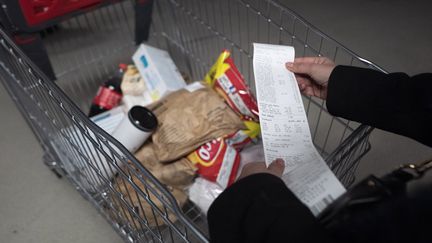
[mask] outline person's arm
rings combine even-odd
[[[328,83],[327,100],[327,107],[329,112],[333,115],[360,122],[385,130],[409,137],[427,145],[432,147],[432,74],[422,74],[411,77],[403,73],[398,73],[386,74],[374,70],[355,67],[343,66],[337,66],[330,75]]]
[[[432,89],[432,74],[422,74],[411,77],[403,73],[386,74],[370,69],[345,66],[336,66],[331,60],[321,57],[308,57],[304,58],[297,58],[294,63],[287,63],[287,68],[296,74],[300,89],[305,94],[327,99],[327,108],[331,114],[366,124],[412,138],[428,146],[432,146],[432,97],[429,93]]]
[[[213,203],[208,212],[208,220],[211,242],[221,242],[225,243],[236,242],[245,242],[249,243],[256,242],[329,242],[329,238],[323,228],[318,223],[307,207],[302,204],[286,186],[276,173],[267,172],[263,169],[261,173],[257,170],[255,174],[248,175],[235,183],[221,194]],[[262,162],[262,168],[266,167]],[[270,165],[268,170],[272,170]],[[282,173],[283,169],[279,172]]]

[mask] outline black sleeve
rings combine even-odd
[[[341,117],[359,122],[412,138],[428,146],[432,146],[432,74],[422,74],[411,77],[403,73],[399,73],[385,74],[374,70],[355,67],[341,66],[337,66],[333,71],[329,79],[328,87],[327,108],[332,115]]]
[[[249,176],[240,180],[224,191],[214,202],[211,206],[208,213],[208,220],[211,242],[216,243],[245,242],[249,243],[256,242],[288,242],[292,243],[301,242],[329,242],[328,236],[311,213],[294,195],[286,186],[280,178],[270,174],[263,173]]]

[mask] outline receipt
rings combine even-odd
[[[312,212],[316,216],[334,200],[344,193],[345,189],[327,165],[314,146],[312,141],[308,123],[301,96],[294,74],[285,68],[285,63],[294,60],[295,52],[293,47],[276,45],[254,43],[253,65],[261,128],[265,159],[267,165],[277,158],[282,158],[285,162],[285,169],[282,178],[288,187]]]

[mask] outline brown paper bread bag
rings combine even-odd
[[[218,138],[245,128],[244,125],[240,119],[216,92],[206,86],[192,92],[184,89],[175,92],[169,95],[159,102],[149,107],[158,118],[159,126],[152,136],[155,154],[159,162],[169,162],[175,160],[188,154],[204,143],[216,138]]]

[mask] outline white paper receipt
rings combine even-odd
[[[282,158],[285,162],[285,170],[282,178],[288,187],[312,212],[316,216],[331,202],[345,192],[344,187],[329,168],[313,145],[308,123],[301,96],[294,74],[285,68],[285,63],[294,60],[295,53],[293,47],[287,46],[254,43],[253,65],[260,118],[260,123],[266,163],[268,165],[277,158]]]

